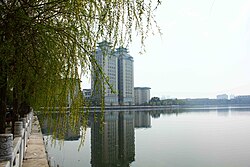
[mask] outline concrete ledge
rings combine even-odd
[[[39,123],[37,117],[34,117],[32,125],[31,136],[30,134],[29,140],[27,146],[27,150],[25,154],[25,157],[23,161],[23,167],[49,167],[47,157],[45,150],[45,145],[44,145],[42,133],[41,134]]]
[[[48,167],[48,161],[45,159],[31,159],[23,162],[23,167]]]
[[[3,161],[5,162],[0,162],[0,167],[9,167],[10,165],[10,161]]]

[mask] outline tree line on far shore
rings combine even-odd
[[[152,97],[149,102],[144,105],[250,105],[250,96],[239,96],[233,99],[212,99],[206,98],[188,99],[176,99],[178,98],[170,99],[165,99],[161,100],[159,97]]]

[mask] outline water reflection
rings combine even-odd
[[[129,166],[130,163],[134,161],[135,152],[134,119],[134,112],[108,112],[104,114],[104,125],[100,122],[102,116],[99,112],[97,116],[97,121],[92,119],[91,124],[91,161],[92,167],[97,167],[104,166],[102,167],[115,166]]]
[[[146,111],[142,112],[134,111],[111,111],[104,113],[90,113],[88,117],[88,127],[86,131],[85,145],[79,151],[78,149],[82,133],[81,118],[76,127],[77,131],[72,130],[70,127],[66,127],[64,135],[65,142],[61,149],[50,146],[47,147],[49,156],[53,157],[53,163],[55,167],[62,166],[78,167],[82,166],[87,167],[112,167],[116,166],[127,167],[141,167],[148,166],[167,167],[202,166],[225,167],[233,166],[244,167],[249,163],[250,143],[249,145],[250,135],[250,108],[238,107],[218,107],[214,106],[209,108],[204,108],[172,109],[161,111]],[[52,127],[52,131],[48,131],[51,121],[45,120],[42,128],[44,135],[49,136],[53,130],[59,125]],[[58,117],[66,117],[61,115],[54,115],[53,118],[55,123],[60,124]]]
[[[70,121],[68,115],[69,114],[52,114],[45,118],[41,116],[39,118],[41,124],[42,124],[41,128],[43,135],[50,135],[54,134],[57,139],[63,139],[64,141],[68,141],[79,140],[80,136],[81,119],[78,120],[77,123],[75,123],[73,127],[70,125]]]
[[[135,112],[134,123],[135,121],[135,128],[150,128],[151,126],[151,119],[150,112]]]
[[[135,161],[135,128],[151,128],[151,117],[150,112],[118,111],[110,111],[112,112],[98,113],[89,113],[88,124],[91,129],[91,158],[90,163],[92,167],[109,167],[116,166],[129,167],[132,162]],[[55,128],[53,122],[56,123],[57,128],[58,124],[55,120],[58,120],[58,117],[64,117],[63,115],[55,114],[49,118],[43,120],[42,126],[42,130],[43,134],[47,136],[51,135]],[[66,126],[64,134],[64,140],[67,141],[79,140],[81,136],[80,127],[80,121],[77,127],[75,128],[79,130],[77,131],[71,129],[70,126]],[[68,122],[67,118],[65,122]]]
[[[138,112],[126,111],[124,112],[105,112],[104,116],[100,113],[96,114],[92,114],[91,121],[91,161],[92,167],[106,167],[117,166],[128,167],[135,159],[135,128],[151,128],[151,118],[149,112]],[[103,118],[104,119],[104,123],[100,120]]]

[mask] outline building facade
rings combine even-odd
[[[134,103],[134,74],[133,61],[134,63],[133,57],[128,54],[128,50],[126,48],[120,47],[116,49],[116,55],[118,58],[118,100],[120,105],[133,105]]]
[[[134,90],[134,97],[135,105],[142,105],[148,103],[150,99],[150,89],[152,88],[146,87],[135,87]]]
[[[217,95],[217,99],[228,99],[228,95],[226,94],[220,94],[222,95]]]
[[[102,69],[103,74],[99,71],[92,71],[91,76],[92,74],[91,80],[92,100],[95,104],[93,105],[101,105],[102,103],[103,98],[104,100],[105,105],[117,105],[118,103],[118,58],[113,52],[111,48],[111,43],[107,42],[108,41],[104,41],[100,43],[99,44],[95,54],[97,63]],[[106,80],[102,77],[104,73],[108,79],[109,80]]]
[[[82,94],[83,92],[83,96],[86,100],[90,100],[91,96],[91,89],[83,89]]]

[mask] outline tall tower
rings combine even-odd
[[[97,63],[102,69],[104,74],[105,74],[108,79],[108,83],[103,79],[102,74],[98,71],[92,71],[91,76],[92,74],[91,81],[91,86],[93,98],[93,102],[97,105],[101,105],[101,102],[103,98],[104,100],[105,105],[117,105],[118,103],[118,58],[112,51],[111,47],[111,43],[107,42],[108,41],[104,41],[99,43],[98,42],[98,47],[96,51],[96,59]]]
[[[115,53],[118,58],[118,93],[119,91],[118,100],[120,105],[133,105],[134,103],[134,74],[133,61],[134,63],[133,57],[128,54],[128,50],[126,48],[120,47],[118,48],[117,48]]]

